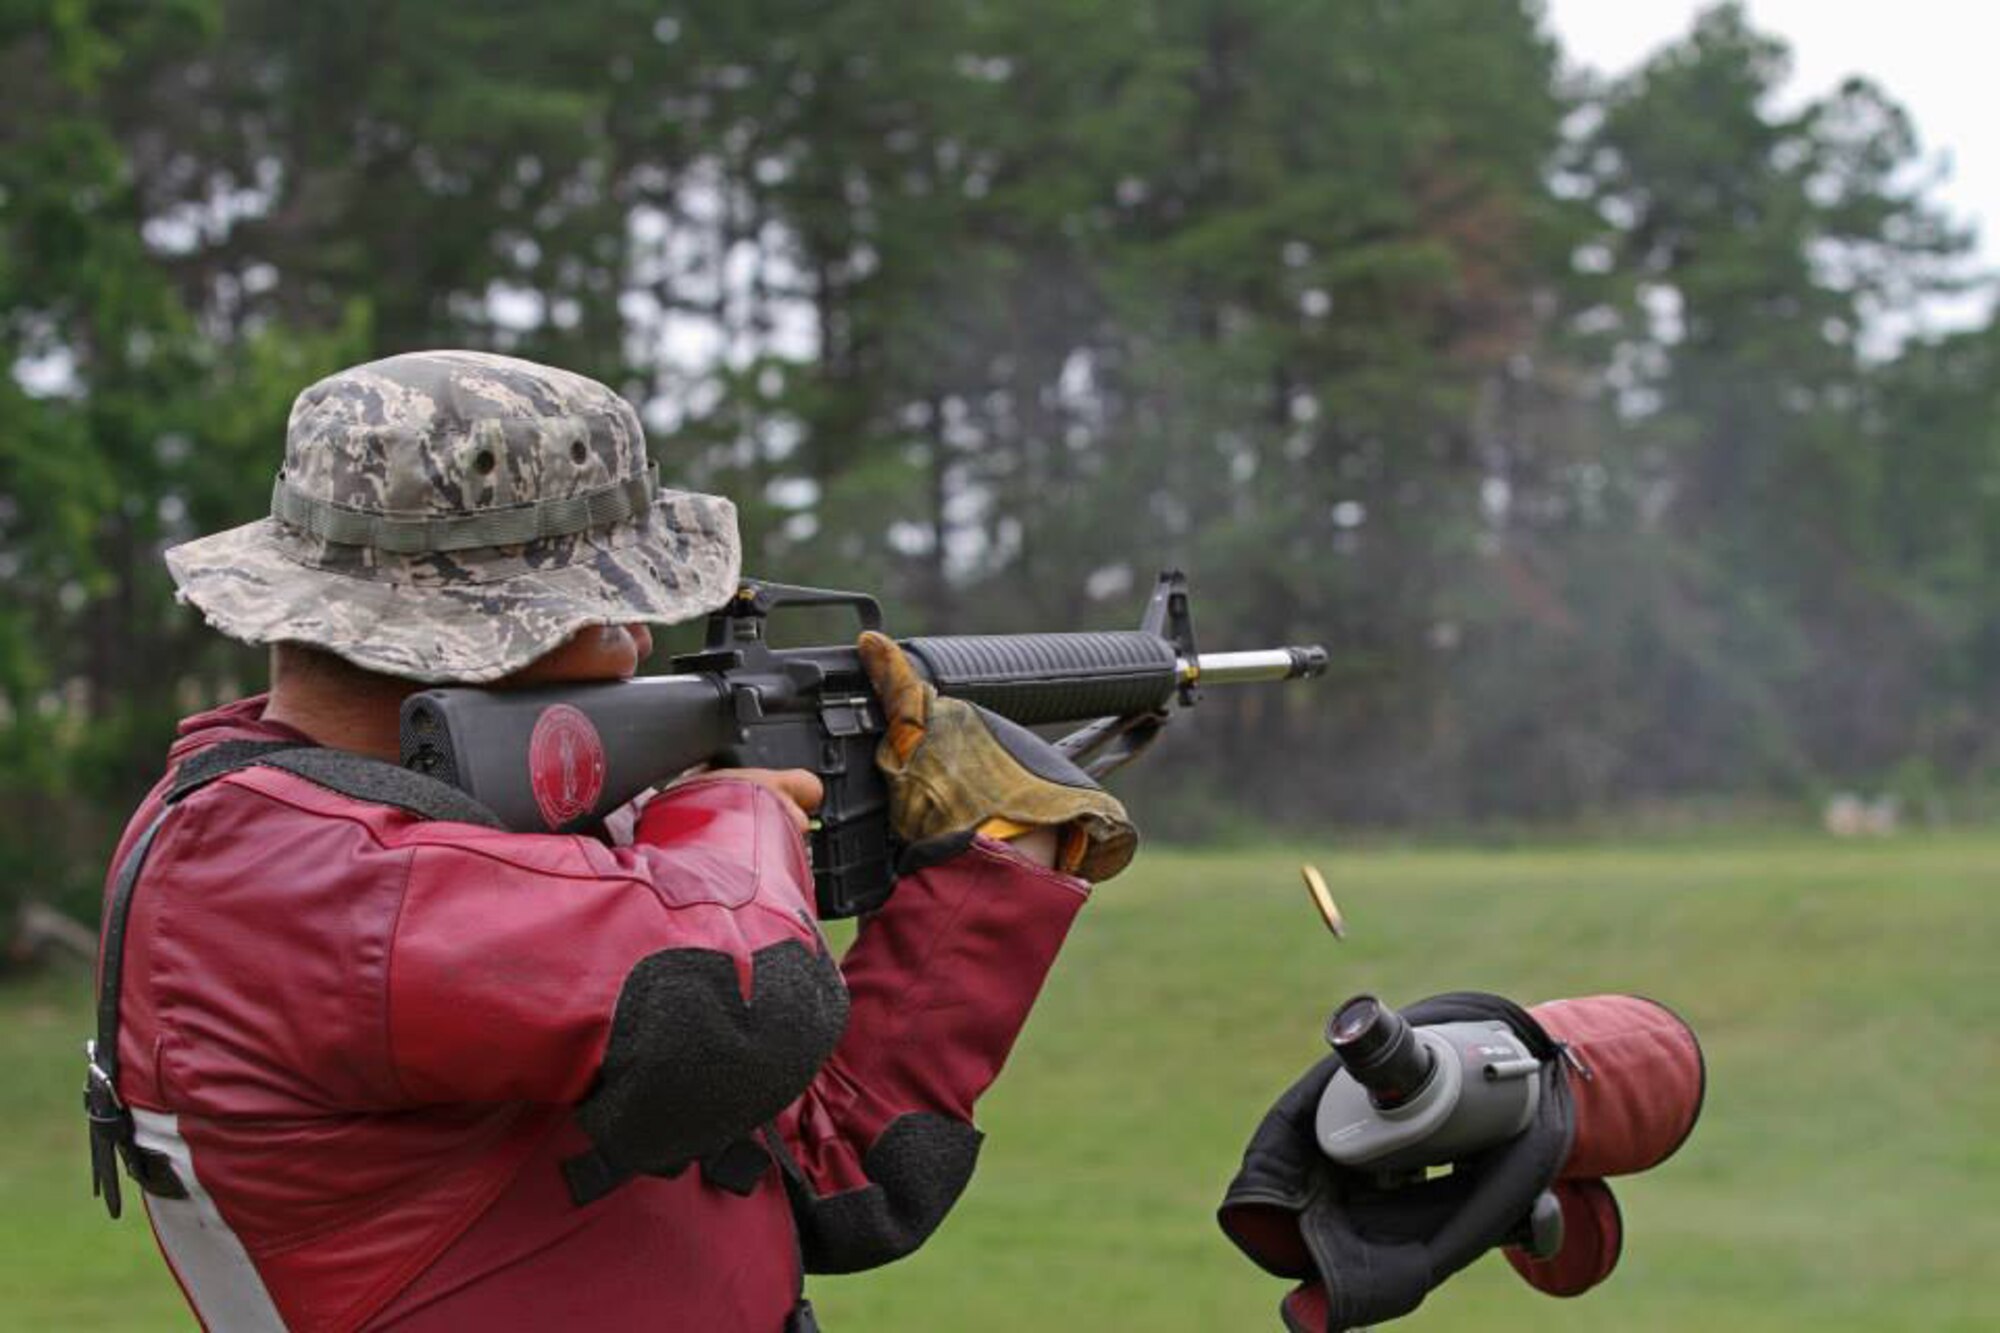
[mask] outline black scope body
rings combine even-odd
[[[1416,1039],[1410,1024],[1400,1013],[1371,994],[1360,994],[1341,1006],[1328,1023],[1327,1040],[1353,1078],[1368,1089],[1374,1102],[1385,1109],[1402,1104],[1422,1089],[1432,1074],[1435,1061],[1430,1051]]]

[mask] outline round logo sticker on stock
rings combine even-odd
[[[587,715],[572,706],[557,703],[542,711],[532,731],[528,757],[532,790],[540,812],[550,829],[559,829],[593,810],[603,792],[607,763],[601,739]]]

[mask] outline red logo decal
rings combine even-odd
[[[544,709],[533,728],[529,748],[530,783],[538,806],[549,828],[560,828],[593,810],[603,792],[607,761],[600,737],[588,717],[572,706],[560,704]]]

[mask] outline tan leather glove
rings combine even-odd
[[[876,759],[889,784],[891,828],[911,845],[978,832],[1005,839],[1046,827],[1058,830],[1057,868],[1097,882],[1122,871],[1136,851],[1138,836],[1122,805],[1052,745],[1027,729],[964,701],[943,698],[916,674],[901,649],[886,636],[869,631],[857,642],[861,660],[886,713],[887,729]]]

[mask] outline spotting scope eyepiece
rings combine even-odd
[[[1328,1024],[1326,1039],[1352,1077],[1367,1089],[1376,1105],[1386,1108],[1399,1106],[1424,1087],[1432,1075],[1435,1060],[1431,1052],[1417,1040],[1409,1023],[1395,1010],[1372,995],[1362,993],[1337,1008]]]

